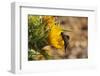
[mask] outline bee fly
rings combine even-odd
[[[66,53],[66,49],[69,43],[69,36],[64,34],[64,32],[61,32],[61,35],[64,41],[64,45],[65,55]]]

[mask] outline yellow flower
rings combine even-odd
[[[55,25],[55,18],[52,16],[43,16],[43,21],[47,23],[48,27],[52,27],[50,26]]]
[[[59,26],[55,25],[52,27],[51,28],[49,35],[49,40],[50,44],[56,48],[62,49],[64,46],[64,42],[61,35],[62,30]]]
[[[64,45],[64,42],[61,35],[61,32],[63,32],[61,27],[59,26],[61,25],[56,24],[55,19],[53,16],[43,16],[43,19],[47,24],[50,30],[48,38],[49,42],[52,46],[56,48],[63,49]]]

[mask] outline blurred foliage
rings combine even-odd
[[[35,52],[38,52],[42,54],[46,57],[48,58],[48,55],[46,53],[42,52],[42,48],[46,45],[48,45],[48,41],[47,41],[49,29],[46,29],[46,24],[43,23],[41,17],[42,16],[35,16],[29,15],[28,18],[28,43],[29,53],[28,51],[29,56],[29,60],[30,60],[35,57],[32,57],[36,54],[38,54]],[[34,53],[32,50],[31,52],[31,49],[35,49]]]

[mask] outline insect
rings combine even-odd
[[[64,48],[66,54],[66,49],[69,43],[69,36],[64,34],[64,32],[61,32],[61,35],[64,41]]]

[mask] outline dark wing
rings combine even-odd
[[[61,35],[64,41],[64,47],[66,53],[66,49],[69,43],[69,36],[64,34],[65,33],[61,32]]]

